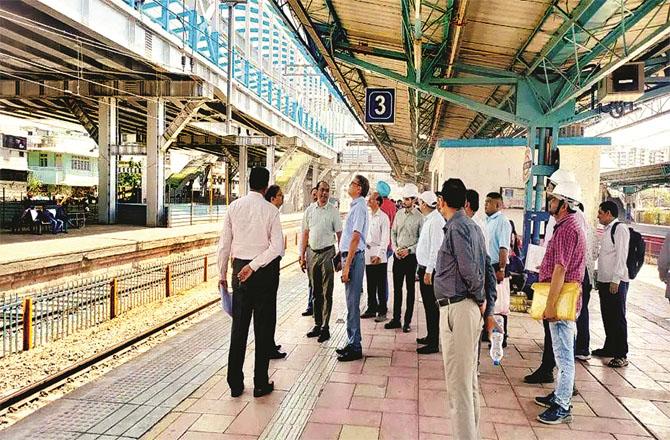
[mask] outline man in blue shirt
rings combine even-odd
[[[348,193],[352,200],[340,241],[339,246],[343,262],[342,275],[342,281],[345,285],[345,292],[347,307],[347,327],[348,343],[344,348],[336,350],[338,354],[338,361],[345,362],[361,359],[362,353],[360,323],[360,296],[362,291],[363,277],[365,266],[364,252],[366,248],[365,240],[368,232],[368,216],[365,198],[369,191],[369,182],[363,175],[356,175],[350,183]]]
[[[502,315],[504,320],[504,336],[503,347],[507,347],[509,302],[509,279],[506,275],[505,269],[508,261],[512,230],[511,224],[507,218],[502,212],[503,206],[503,198],[501,194],[496,192],[492,192],[486,195],[485,204],[485,212],[487,216],[486,222],[488,242],[487,247],[487,252],[495,271],[498,292],[496,305],[494,313]]]

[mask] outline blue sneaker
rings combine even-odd
[[[537,420],[542,423],[551,425],[555,425],[563,423],[568,423],[572,422],[572,416],[570,410],[566,410],[554,403],[551,407],[539,415],[537,416]]]
[[[534,402],[538,405],[543,407],[550,408],[555,402],[555,395],[553,391],[552,393],[548,394],[550,395],[536,397],[534,398]]]

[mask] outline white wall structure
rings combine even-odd
[[[480,197],[480,211],[484,210],[484,200],[487,193],[500,190],[501,187],[509,187],[524,188],[523,169],[525,147],[470,147],[466,148],[437,148],[431,161],[430,170],[438,174],[439,186],[448,178],[460,178],[468,188],[476,190]],[[574,172],[578,181],[582,187],[586,215],[590,220],[594,221],[599,199],[600,147],[586,146],[560,146],[561,167]],[[523,209],[505,209],[504,214],[515,223],[518,232],[521,233],[523,228]]]

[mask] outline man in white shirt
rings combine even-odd
[[[272,295],[271,305],[272,306],[270,326],[271,330],[270,359],[282,359],[286,357],[288,353],[280,351],[281,345],[276,343],[275,337],[276,329],[276,320],[277,310],[276,306],[280,275],[280,263],[285,254],[285,247],[283,241],[282,246],[282,251],[276,262],[271,263],[276,270],[276,271],[273,275],[273,287],[271,291]],[[264,195],[265,199],[280,211],[284,201],[284,196],[281,188],[277,185],[270,185]]]
[[[419,209],[424,216],[424,221],[421,229],[416,251],[418,267],[419,286],[426,317],[427,335],[422,338],[417,338],[417,343],[425,345],[416,349],[418,354],[430,354],[439,352],[439,309],[436,302],[433,286],[433,273],[435,268],[438,252],[441,246],[444,235],[443,229],[446,223],[445,219],[437,209],[437,197],[433,191],[425,191],[419,195],[420,205]]]
[[[239,397],[244,389],[243,367],[249,328],[252,316],[254,320],[255,348],[254,397],[259,397],[274,391],[274,382],[268,382],[268,354],[271,350],[271,332],[269,326],[271,321],[273,274],[278,269],[272,266],[279,263],[277,257],[281,255],[283,248],[283,239],[278,209],[263,198],[269,182],[269,171],[261,167],[256,167],[251,170],[249,177],[250,193],[231,203],[225,216],[222,234],[218,246],[218,265],[221,287],[228,290],[227,273],[231,256],[233,269],[232,280],[232,318],[233,318],[228,361],[227,381],[230,387],[232,397]]]
[[[605,228],[601,236],[598,262],[597,281],[600,300],[602,318],[606,337],[603,348],[594,350],[591,355],[599,357],[612,357],[607,366],[616,368],[628,365],[627,355],[628,351],[627,334],[626,300],[629,283],[629,276],[626,263],[628,254],[630,234],[628,227],[618,221],[618,207],[613,201],[606,201],[600,204],[598,212],[598,220]]]
[[[390,221],[388,216],[380,209],[383,199],[378,193],[372,192],[368,199],[368,204],[370,211],[368,222],[369,226],[366,244],[365,256],[367,287],[367,310],[361,315],[361,319],[376,317],[375,322],[382,322],[386,320],[387,308],[386,292],[387,286],[387,249],[390,236]]]
[[[302,225],[303,235],[301,242],[300,259],[301,268],[305,268],[306,263],[312,290],[315,326],[307,335],[307,337],[318,337],[318,342],[324,342],[330,338],[329,324],[332,307],[332,297],[334,285],[334,270],[332,261],[336,254],[335,243],[340,239],[342,227],[339,211],[335,206],[329,203],[330,188],[328,182],[322,181],[317,184],[317,203],[305,212]]]

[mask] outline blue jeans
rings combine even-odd
[[[345,284],[345,292],[347,308],[347,327],[348,343],[353,351],[362,351],[361,341],[360,318],[360,299],[363,282],[365,267],[364,253],[359,251],[353,256],[349,273],[349,282]],[[343,265],[346,259],[346,253],[342,253]]]
[[[569,411],[570,407],[574,384],[575,374],[574,348],[576,329],[576,323],[573,321],[558,321],[554,322],[549,322],[549,325],[555,360],[558,368],[558,375],[554,392],[555,396],[555,402],[565,410]]]

